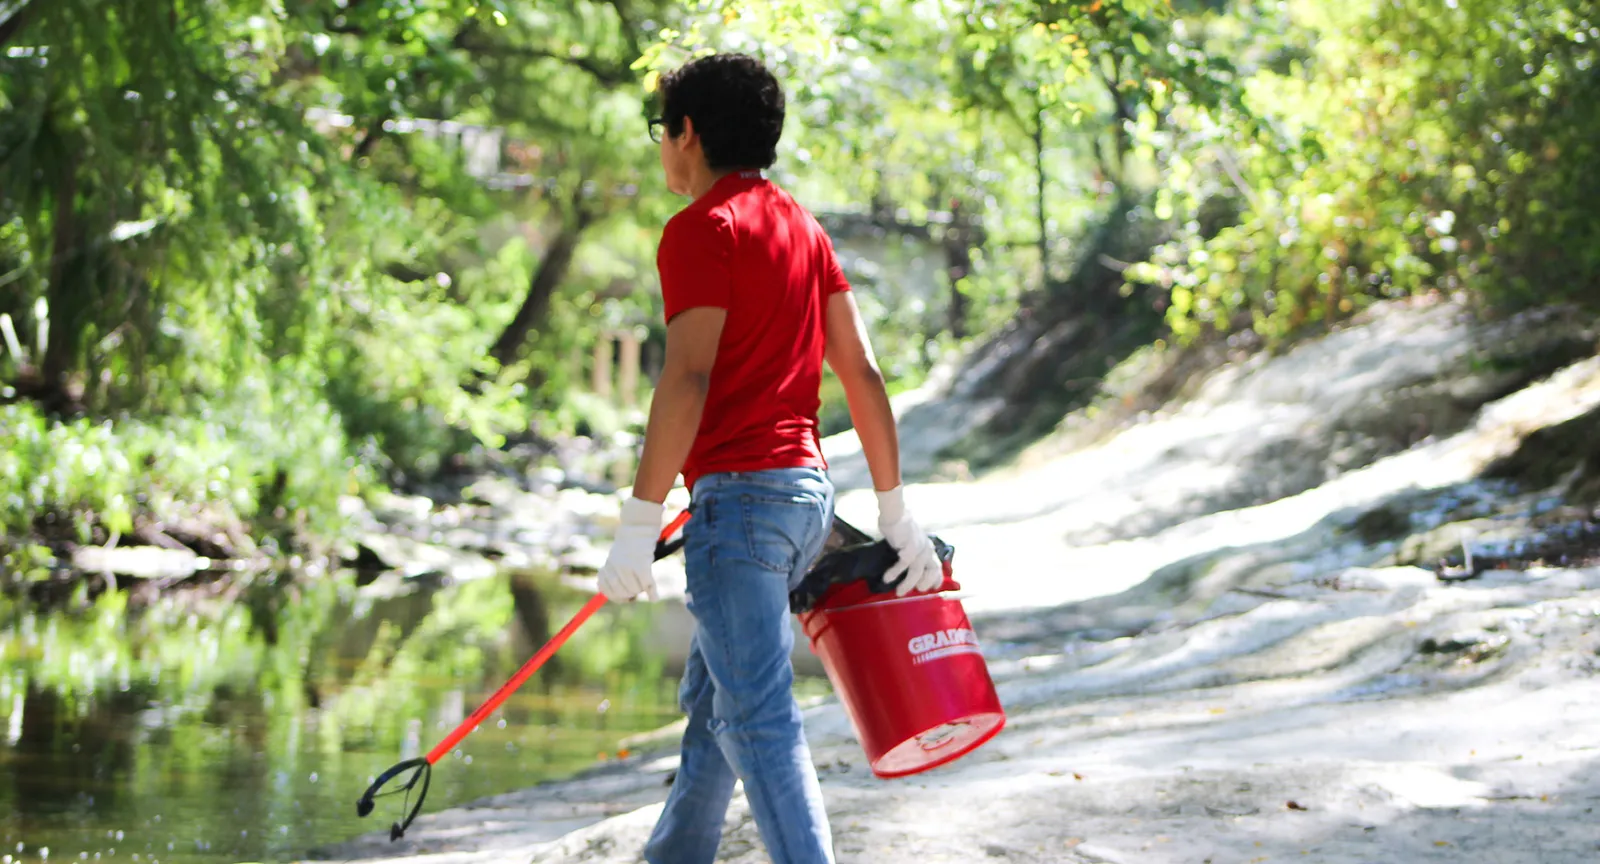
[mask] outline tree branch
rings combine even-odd
[[[636,77],[627,64],[612,64],[597,60],[592,56],[576,56],[543,48],[488,44],[473,39],[461,39],[458,46],[475,55],[524,59],[529,60],[554,60],[585,72],[605,88],[617,88],[635,83]]]
[[[525,344],[544,318],[552,297],[570,269],[575,253],[587,230],[598,220],[600,215],[584,203],[583,182],[579,180],[575,183],[569,204],[570,213],[563,217],[560,229],[545,250],[539,265],[533,274],[523,303],[491,348],[489,354],[503,366],[511,365],[522,355]]]
[[[385,135],[384,124],[395,117],[389,112],[384,112],[366,126],[366,130],[353,150],[350,161],[352,165],[357,164],[363,158],[367,157]],[[450,46],[457,50],[464,50],[467,35],[475,29],[475,20],[470,18],[462,22],[450,40]],[[427,79],[426,69],[415,73],[412,80],[413,87],[419,89]],[[353,0],[348,8],[353,8],[359,0]]]
[[[622,36],[626,40],[630,56],[635,59],[643,55],[639,43],[639,30],[634,25],[629,12],[625,7],[627,0],[609,0],[609,4],[614,11],[618,19]]]
[[[1125,173],[1128,152],[1130,148],[1129,134],[1127,126],[1134,121],[1133,113],[1120,92],[1117,81],[1101,69],[1097,72],[1112,100],[1114,109],[1114,116],[1111,126],[1111,131],[1116,147],[1116,181],[1119,187],[1126,178]],[[1111,56],[1114,65],[1113,72],[1120,73],[1120,58],[1113,52]]]
[[[367,157],[384,134],[383,124],[391,118],[386,115],[379,117],[377,121],[369,125],[360,140],[353,149],[350,161],[354,165],[363,158]]]
[[[324,25],[328,32],[344,35],[355,35],[362,36],[366,35],[366,28],[347,23],[336,24],[331,20],[325,18]],[[354,11],[366,0],[349,0],[346,6],[336,14],[334,18],[343,18],[348,22],[348,15]]]
[[[0,21],[0,47],[3,47],[19,34],[27,25],[37,7],[28,0],[19,0],[20,4],[9,7],[9,15],[4,21]]]

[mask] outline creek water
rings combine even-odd
[[[77,861],[188,864],[295,859],[317,846],[383,828],[400,813],[398,799],[389,799],[367,820],[356,818],[355,802],[372,777],[401,758],[423,754],[464,718],[580,607],[588,596],[541,575],[513,574],[451,586],[383,577],[366,586],[352,573],[314,578],[275,577],[243,590],[173,597],[132,608],[125,593],[107,593],[86,607],[44,610],[0,598],[0,863]],[[435,769],[427,813],[559,777],[619,756],[618,739],[677,720],[675,669],[650,643],[652,606],[603,609],[551,662]]]

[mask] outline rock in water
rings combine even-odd
[[[212,561],[186,548],[174,549],[150,546],[114,547],[83,546],[73,550],[71,564],[74,569],[95,573],[112,573],[119,576],[147,579],[183,578],[211,567]]]

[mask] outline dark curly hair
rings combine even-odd
[[[660,85],[662,118],[668,134],[675,137],[683,133],[683,118],[692,118],[711,170],[766,169],[776,161],[776,147],[781,137],[785,114],[785,98],[779,82],[759,60],[743,54],[715,54],[694,60],[662,77]]]

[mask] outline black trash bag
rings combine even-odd
[[[844,544],[825,552],[811,568],[800,584],[790,594],[790,610],[795,615],[812,610],[828,590],[837,585],[865,580],[871,593],[882,593],[894,590],[882,578],[898,560],[898,555],[886,540],[864,541]],[[929,535],[939,559],[948,564],[953,560],[954,548],[936,536]]]

